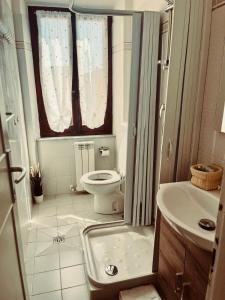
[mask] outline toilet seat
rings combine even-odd
[[[105,185],[114,183],[120,181],[121,179],[120,175],[115,171],[111,170],[101,170],[97,171],[94,171],[87,173],[82,176],[82,181],[88,184],[99,185]]]

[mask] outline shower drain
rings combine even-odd
[[[53,243],[57,243],[58,244],[66,242],[65,241],[65,236],[61,235],[59,235],[53,238]]]
[[[105,269],[105,273],[110,276],[114,276],[118,274],[118,268],[114,265],[108,265]]]

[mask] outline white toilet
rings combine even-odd
[[[118,158],[118,165],[117,167],[121,175],[119,175],[116,171],[110,170],[103,170],[95,171],[84,174],[81,178],[81,182],[85,190],[90,193],[94,195],[94,208],[95,212],[103,214],[109,214],[120,213],[124,211],[124,195],[120,191],[119,186],[125,181],[126,171],[126,165],[127,143],[127,123],[122,123],[122,132],[121,141]]]
[[[94,171],[84,174],[81,178],[81,182],[85,190],[90,193],[94,195],[94,208],[95,212],[103,214],[111,214],[123,212],[124,204],[123,194],[119,191],[119,187],[121,183],[121,177],[116,171],[110,170],[100,170],[98,171]]]

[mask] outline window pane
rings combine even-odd
[[[62,132],[70,126],[72,122],[72,70],[73,66],[72,57],[72,39],[71,14],[66,12],[42,11],[37,11],[38,34],[39,48],[39,53],[40,75],[43,98],[46,113],[49,125],[52,130],[56,132]]]
[[[104,124],[107,103],[108,85],[108,34],[107,17],[101,16],[88,16],[76,15],[77,48],[78,68],[79,83],[80,101],[82,121],[82,125],[85,125],[91,129],[97,128]]]

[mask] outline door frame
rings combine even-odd
[[[19,274],[20,272],[21,286],[22,290],[24,299],[29,299],[29,295],[27,283],[26,279],[25,264],[24,260],[22,240],[19,220],[18,207],[16,196],[15,187],[13,181],[13,177],[11,167],[12,167],[12,163],[10,155],[10,147],[8,137],[7,122],[4,97],[6,93],[5,93],[1,75],[0,76],[0,138],[2,139],[3,147],[3,151],[7,161],[7,167],[8,171],[12,202],[8,215],[12,215],[13,228],[15,240],[15,244],[18,262]],[[0,13],[0,41],[10,43],[14,49],[14,53],[17,64],[17,59],[15,43],[14,36],[14,27],[12,9],[8,2],[5,0],[0,0],[0,8],[4,8],[3,10],[6,18],[7,15],[7,20],[10,22],[11,26],[7,23],[4,23],[5,20]],[[16,112],[22,113],[20,111],[22,103],[17,106],[18,111]],[[21,97],[21,94],[16,96]],[[27,144],[25,141],[25,147]],[[0,49],[1,52],[1,46]]]
[[[24,300],[29,298],[29,296],[27,284],[25,278],[25,267],[22,253],[23,253],[22,247],[22,243],[21,238],[19,226],[19,220],[16,201],[15,196],[12,179],[12,175],[10,171],[10,159],[9,154],[10,154],[7,137],[6,122],[6,117],[4,101],[4,97],[1,79],[0,77],[0,138],[2,142],[3,150],[3,154],[5,157],[7,164],[8,173],[11,196],[12,202],[10,208],[8,212],[7,217],[4,222],[6,223],[11,214],[12,219],[12,223],[14,234],[16,250],[18,262],[18,267],[20,276],[21,284]],[[3,227],[6,225],[4,223]],[[1,35],[0,38],[1,40]]]
[[[223,300],[225,292],[224,290],[225,282],[225,250],[224,252],[225,246],[225,176],[223,176],[222,186],[220,199],[219,210],[217,220],[216,232],[215,237],[213,252],[213,259],[211,271],[209,278],[208,288],[207,289],[206,300]],[[224,291],[223,295],[221,291]]]

